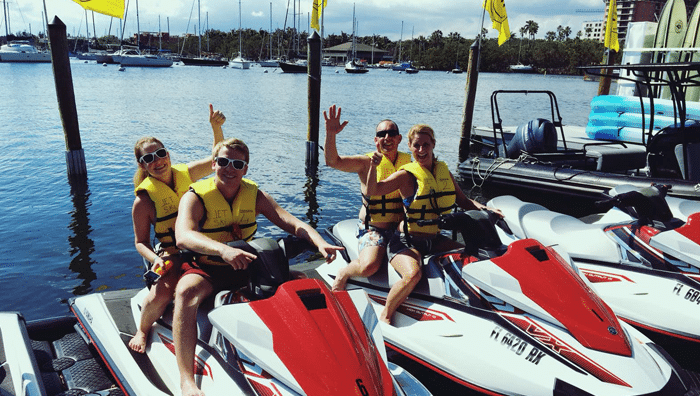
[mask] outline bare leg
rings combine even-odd
[[[390,263],[401,275],[401,280],[393,285],[390,289],[384,309],[380,315],[379,319],[391,325],[391,319],[396,310],[401,304],[410,294],[420,280],[422,275],[420,254],[411,248],[396,255]]]
[[[176,288],[173,330],[176,357],[180,375],[180,384],[183,396],[204,396],[203,392],[197,387],[194,376],[194,356],[197,337],[196,318],[197,309],[200,304],[213,290],[212,286],[201,276],[194,274],[188,274],[181,278]]]
[[[174,296],[175,286],[180,275],[180,269],[179,262],[176,262],[174,266],[162,276],[160,280],[151,287],[149,294],[145,297],[141,311],[141,318],[137,332],[128,344],[129,348],[139,353],[144,353],[146,349],[147,338],[153,323],[162,315],[168,304],[172,301]]]
[[[386,248],[383,246],[368,246],[361,250],[358,260],[351,261],[347,266],[340,269],[332,286],[332,291],[340,290],[344,290],[347,282],[349,278],[357,276],[362,277],[367,277],[372,275],[377,272],[386,256]]]

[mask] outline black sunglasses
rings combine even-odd
[[[377,131],[376,133],[376,137],[383,138],[388,135],[390,137],[395,137],[399,135],[399,131],[396,129],[391,129],[389,130]]]
[[[145,154],[139,158],[139,162],[146,163],[144,164],[149,164],[153,162],[156,158],[156,156],[160,158],[164,158],[166,157],[168,153],[166,149],[164,148],[160,148],[154,152]]]
[[[247,162],[243,160],[237,159],[231,159],[224,157],[216,157],[215,160],[218,166],[222,167],[224,168],[230,164],[232,164],[233,168],[237,170],[242,170],[247,164]]]

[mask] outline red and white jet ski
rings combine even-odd
[[[471,211],[441,217],[437,223],[443,229],[459,229],[468,243],[464,251],[447,252],[424,258],[423,277],[413,292],[395,314],[392,325],[380,323],[388,347],[465,386],[490,395],[696,395],[692,378],[667,353],[630,325],[618,320],[610,308],[595,294],[554,250],[532,239],[513,241],[508,247],[502,244],[494,227],[495,220],[484,212]],[[370,278],[351,278],[347,285],[348,290],[365,289],[377,314],[381,311],[390,287],[400,279],[391,266],[384,266]],[[319,274],[330,284],[340,268],[357,257],[356,220],[345,220],[334,226],[331,235],[344,246],[348,255],[318,267]]]
[[[206,395],[298,395],[396,395],[429,395],[427,389],[402,368],[388,362],[378,321],[365,294],[361,292],[331,292],[321,280],[305,279],[282,282],[289,277],[289,267],[283,251],[275,240],[257,239],[248,244],[259,258],[251,264],[250,287],[240,292],[220,292],[209,305],[200,307],[198,321],[198,339],[194,363],[198,385]],[[131,396],[160,396],[180,394],[179,377],[174,351],[171,316],[165,315],[152,327],[145,354],[134,353],[126,347],[140,320],[140,305],[148,290],[118,291],[93,294],[73,299],[70,305],[86,338],[97,349],[124,394]]]
[[[690,215],[686,222],[674,217],[664,199],[665,186],[654,186],[638,190],[630,186],[620,186],[609,193],[614,197],[598,204],[606,205],[607,212],[579,219],[564,214],[553,212],[538,204],[523,202],[512,196],[497,197],[488,202],[489,206],[500,208],[511,233],[499,230],[503,239],[533,238],[548,246],[553,246],[561,255],[568,256],[576,270],[621,319],[636,326],[680,339],[700,342],[700,237],[700,213]],[[683,206],[675,203],[677,209]]]

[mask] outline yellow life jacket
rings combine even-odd
[[[151,176],[146,177],[134,190],[135,195],[140,191],[146,191],[153,202],[156,210],[156,221],[154,226],[155,236],[160,243],[163,250],[169,254],[173,254],[178,251],[175,240],[174,227],[180,199],[188,189],[192,181],[186,164],[176,164],[171,167],[174,180],[174,190],[159,180]]]
[[[449,169],[445,162],[437,161],[435,165],[433,174],[416,162],[411,163],[400,167],[412,174],[416,178],[417,184],[417,188],[412,202],[405,208],[407,220],[407,229],[409,233],[414,232],[419,232],[429,234],[436,234],[440,231],[437,225],[419,226],[416,223],[417,220],[429,219],[436,219],[440,214],[449,212],[454,206],[456,199],[455,186],[450,174]]]
[[[397,223],[403,219],[403,211],[399,189],[381,196],[369,196],[363,195],[367,215],[365,219],[365,224],[368,225],[368,221],[377,222],[393,222]],[[399,152],[394,164],[384,155],[381,161],[377,168],[377,182],[387,178],[402,166],[411,163],[411,155],[407,153]],[[371,157],[374,153],[367,153],[366,155]]]
[[[257,229],[256,214],[256,202],[258,187],[256,183],[247,179],[242,179],[240,189],[230,206],[216,186],[215,178],[211,177],[191,185],[191,189],[197,194],[205,208],[205,213],[203,221],[200,226],[200,231],[214,240],[224,243],[239,240],[251,241]],[[216,265],[225,265],[222,261],[208,259],[206,256],[202,256],[199,262]]]

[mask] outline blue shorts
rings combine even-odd
[[[389,240],[394,231],[393,229],[384,229],[372,226],[365,228],[364,222],[358,219],[358,228],[355,236],[358,238],[358,252],[362,251],[364,248],[376,246],[386,248]]]

